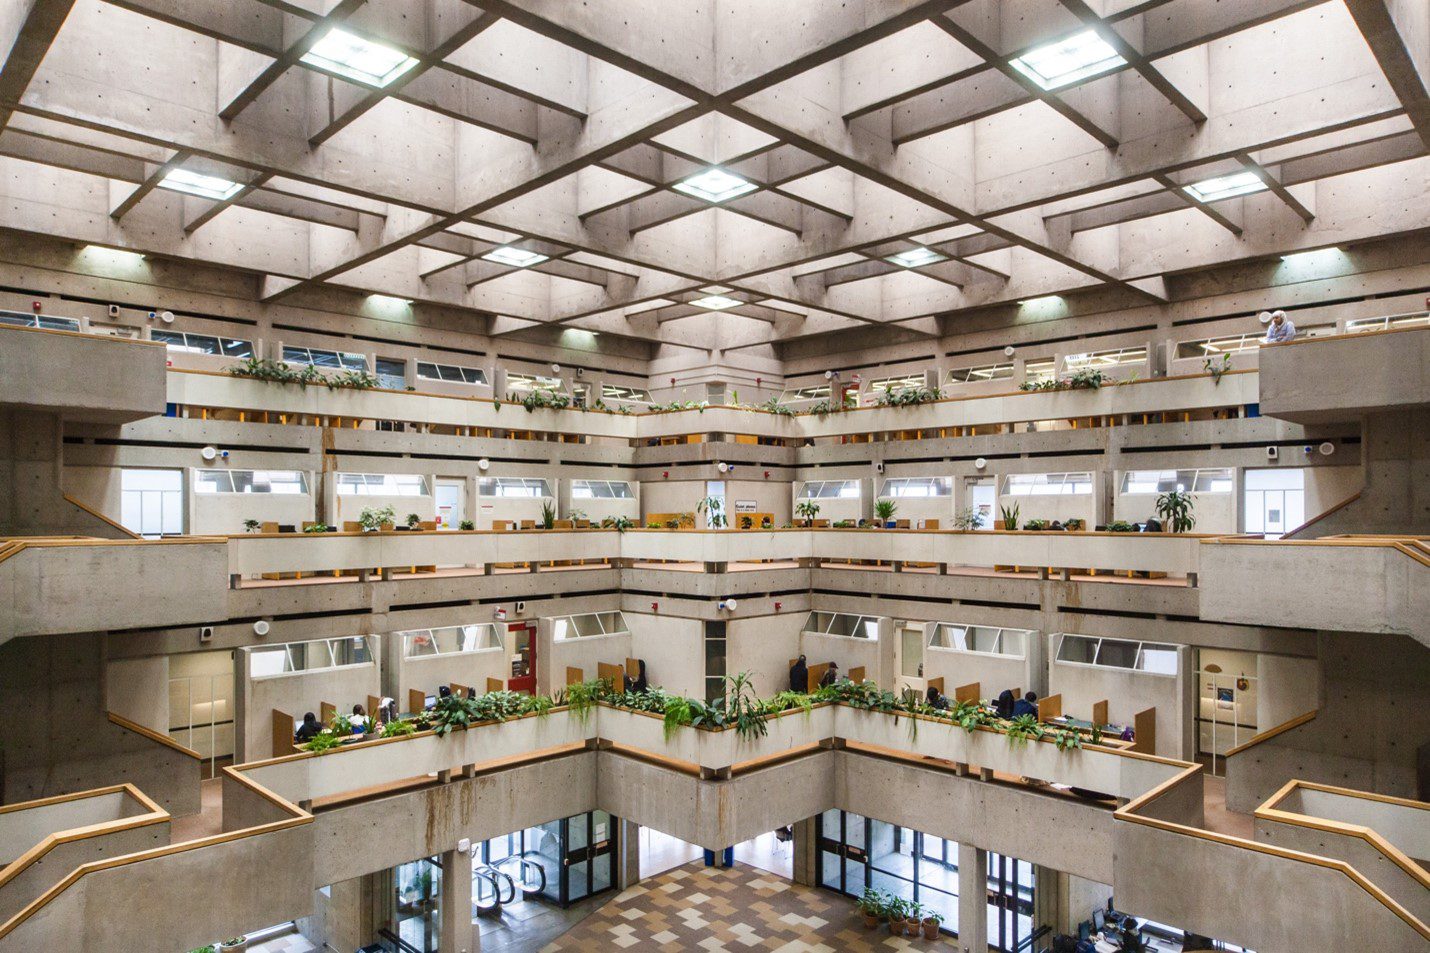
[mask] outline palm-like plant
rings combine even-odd
[[[697,503],[697,512],[706,513],[708,526],[712,528],[722,528],[726,526],[726,518],[723,512],[724,500],[720,497],[708,497]]]
[[[794,507],[794,511],[797,516],[808,524],[811,524],[820,511],[820,505],[809,499],[798,502]]]
[[[895,501],[891,499],[881,499],[876,502],[874,506],[874,512],[879,520],[886,523],[892,519],[897,510],[897,505]]]
[[[1169,530],[1175,533],[1188,532],[1195,526],[1195,519],[1192,514],[1194,499],[1190,493],[1180,490],[1173,490],[1159,496],[1156,501],[1155,510]]]

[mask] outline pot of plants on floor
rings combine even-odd
[[[884,913],[885,905],[885,900],[880,892],[871,887],[867,887],[855,905],[863,917],[866,929],[873,929],[877,927]]]
[[[220,953],[241,953],[248,949],[248,940],[244,937],[234,937],[224,940],[220,945]]]
[[[908,902],[900,898],[890,897],[885,908],[888,919],[888,932],[893,936],[902,936],[904,932],[908,906]]]
[[[924,937],[929,940],[935,940],[939,938],[939,930],[942,919],[942,915],[928,910],[922,920],[922,929]]]
[[[922,908],[918,902],[909,902],[906,907],[904,925],[905,935],[916,938],[921,932]]]

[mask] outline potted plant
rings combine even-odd
[[[406,527],[409,531],[418,531],[421,520],[420,514],[414,513],[409,513],[405,519]]]
[[[1063,521],[1064,525],[1068,531],[1081,531],[1085,530],[1086,526],[1085,520],[1081,518],[1071,518]]]
[[[1117,533],[1128,533],[1136,531],[1136,527],[1132,524],[1121,520],[1117,520],[1107,525],[1107,531]]]
[[[820,506],[812,500],[803,500],[795,505],[794,509],[795,513],[803,522],[807,526],[812,526],[813,521],[820,511]]]
[[[885,911],[888,918],[888,932],[893,936],[903,936],[909,905],[908,901],[898,897],[890,897],[885,906]]]
[[[253,519],[245,519],[243,522],[243,527],[247,533],[257,533],[261,526],[260,521]]]
[[[922,930],[925,939],[932,940],[938,939],[939,935],[939,928],[943,918],[937,911],[926,910],[922,919]]]
[[[1024,523],[1023,529],[1029,531],[1040,531],[1048,529],[1049,525],[1048,521],[1043,519],[1032,519]]]
[[[1179,489],[1161,495],[1156,499],[1155,508],[1167,529],[1174,533],[1188,532],[1195,526],[1195,519],[1192,513],[1194,500],[1191,494]]]
[[[1019,526],[1020,506],[1016,503],[1009,506],[1004,506],[1000,507],[1002,515],[1002,529],[1009,530],[1017,530]]]
[[[553,502],[548,500],[542,503],[541,516],[538,528],[548,530],[553,528],[556,517],[556,509]]]
[[[955,516],[953,522],[954,528],[961,531],[972,531],[981,528],[984,519],[982,514],[974,508],[970,507],[958,512]]]
[[[865,891],[856,903],[857,908],[863,917],[866,928],[873,929],[877,926],[884,914],[885,908],[885,901],[883,895],[872,887],[866,887]]]
[[[874,506],[874,512],[876,516],[885,528],[894,528],[895,524],[894,516],[897,510],[897,504],[892,499],[881,499],[876,502]]]
[[[720,497],[708,497],[697,503],[697,512],[707,513],[708,524],[709,528],[725,528],[726,520],[723,512],[724,500]]]
[[[466,531],[474,530],[474,521],[470,520],[462,520],[459,524],[459,529]]]
[[[761,529],[769,529],[773,528],[773,522],[772,518],[768,516],[764,516],[761,520]]]
[[[233,953],[239,953],[248,949],[248,942],[246,937],[240,936],[226,939],[220,944],[220,951],[233,951]]]
[[[910,901],[906,909],[905,916],[905,931],[906,935],[915,937],[919,935],[923,913],[922,905],[915,901]]]
[[[378,508],[364,508],[359,515],[359,522],[365,532],[371,532],[379,530],[392,530],[396,512],[392,506]]]
[[[317,534],[329,532],[332,529],[324,523],[319,521],[304,527],[303,532],[309,534]]]

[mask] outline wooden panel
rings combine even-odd
[[[566,685],[578,684],[584,681],[584,671],[580,668],[567,666],[566,671]]]
[[[638,678],[639,674],[639,660],[632,658],[625,658],[625,673],[632,679]]]
[[[940,528],[940,519],[924,519],[921,528],[929,530],[935,530]]]
[[[337,707],[332,703],[324,701],[320,703],[320,720],[325,725],[331,725],[337,714]]]
[[[373,695],[368,695],[366,711],[370,718],[377,719],[381,705],[381,698]]]
[[[1156,744],[1156,708],[1150,708],[1135,714],[1134,719],[1134,743],[1131,750],[1147,754],[1155,754]]]
[[[935,688],[940,695],[944,695],[944,678],[942,676],[934,678],[927,679],[928,686]]]
[[[1101,700],[1094,703],[1092,709],[1092,722],[1097,725],[1102,726],[1109,724],[1109,704],[1108,700]]]
[[[625,671],[622,666],[611,663],[597,662],[598,679],[603,681],[610,680],[612,686],[618,690],[622,689],[624,684],[623,680]]]
[[[808,690],[813,690],[818,688],[826,672],[827,672],[831,664],[826,662],[813,665],[808,665]]]
[[[499,678],[487,677],[486,682],[486,692],[493,692],[501,691],[505,688],[503,681]]]
[[[959,703],[972,702],[976,703],[981,700],[981,683],[976,682],[965,685],[956,687],[954,693],[955,701]]]
[[[272,757],[281,757],[291,754],[295,751],[294,738],[295,724],[292,716],[277,709],[272,709]]]
[[[425,708],[425,692],[419,689],[409,689],[408,711],[413,713],[422,712]]]
[[[467,686],[456,683],[451,683],[450,688],[453,694],[459,697],[466,697],[469,692],[475,694],[475,690]]]
[[[1038,721],[1046,722],[1059,717],[1063,714],[1061,694],[1054,694],[1041,699],[1038,704]]]
[[[855,683],[863,683],[866,679],[866,670],[864,666],[857,666],[850,669],[848,675],[849,679]]]

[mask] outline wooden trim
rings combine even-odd
[[[1430,331],[1430,326],[1424,325],[1399,328],[1388,328],[1365,331],[1347,331],[1334,334],[1298,337],[1290,341],[1269,343],[1262,342],[1261,349],[1270,348],[1287,347],[1306,344],[1330,342],[1341,342],[1367,337],[1410,332],[1418,332]],[[1393,315],[1385,315],[1384,317],[1393,317]]]
[[[90,515],[100,520],[111,527],[124,533],[130,539],[141,539],[142,537],[92,507],[69,494],[64,494],[63,499]]]
[[[195,750],[179,744],[171,738],[152,729],[134,722],[113,712],[106,712],[106,716],[110,722],[120,727],[138,734],[196,760],[201,760],[201,755]]]
[[[1278,735],[1307,723],[1315,718],[1319,709],[1306,712],[1256,735],[1246,741],[1227,750],[1222,757],[1230,757],[1262,743]]]
[[[1297,527],[1282,535],[1283,539],[1293,538],[1299,533],[1361,499],[1364,490],[1362,490],[1343,500]]]
[[[126,783],[108,788],[18,805],[22,808],[117,793],[126,793],[148,809],[144,813],[50,833],[7,866],[0,868],[0,889],[56,847],[86,839],[171,821],[171,815],[130,784]]]

